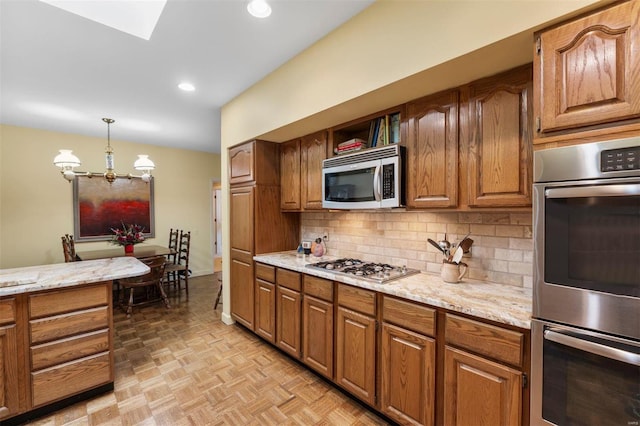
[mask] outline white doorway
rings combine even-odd
[[[223,220],[222,215],[222,204],[220,182],[214,182],[212,188],[212,229],[214,234],[212,239],[214,244],[213,251],[214,254],[213,261],[214,272],[219,272],[222,268],[222,224]]]

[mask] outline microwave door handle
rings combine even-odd
[[[375,201],[381,201],[382,197],[381,195],[380,184],[380,176],[382,165],[378,164],[375,169],[373,180],[374,195]]]
[[[617,348],[607,346],[586,340],[581,339],[555,331],[547,330],[544,333],[544,339],[551,341],[570,347],[580,350],[598,355],[632,365],[640,366],[640,355]]]
[[[613,185],[585,186],[578,187],[552,188],[546,189],[545,194],[546,198],[567,198],[590,197],[624,196],[629,196],[640,195],[640,184],[615,184]]]

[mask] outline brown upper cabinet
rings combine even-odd
[[[416,208],[444,208],[457,206],[458,200],[458,114],[459,94],[458,90],[452,90],[416,100],[407,104],[407,113],[408,129],[406,161],[406,206]]]
[[[281,144],[280,149],[281,185],[280,184],[281,194],[281,210],[298,211],[301,209],[301,166],[300,159],[301,155],[300,148],[300,138]]]
[[[473,207],[515,207],[531,205],[532,165],[532,125],[531,121],[532,101],[532,70],[530,64],[510,71],[474,82],[468,88],[468,121],[469,125],[468,148],[461,150],[461,156],[465,156],[467,172],[462,174],[468,178],[468,206]]]
[[[229,181],[230,185],[248,184],[279,185],[279,166],[277,152],[279,145],[262,141],[251,141],[229,149]]]
[[[315,210],[322,209],[322,162],[327,156],[327,131],[323,130],[282,144],[280,153],[281,179],[281,209],[288,211]]]
[[[637,45],[640,41],[640,0],[633,0],[615,5],[542,32],[536,34],[534,58],[534,104],[537,135],[536,143],[546,143],[546,137],[568,134],[574,138],[577,130],[601,134],[607,129],[614,133],[622,131],[640,129],[638,121],[627,121],[640,116],[640,50]]]

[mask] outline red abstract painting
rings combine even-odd
[[[113,234],[112,229],[121,228],[123,224],[127,225],[134,224],[144,227],[144,234],[146,238],[154,237],[153,192],[153,178],[148,184],[139,178],[118,177],[111,185],[102,177],[77,176],[74,181],[74,233],[77,241],[88,241],[109,240]]]

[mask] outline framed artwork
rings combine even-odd
[[[136,224],[144,227],[144,238],[151,238],[155,237],[154,218],[154,182],[153,178],[147,183],[137,177],[119,177],[111,184],[102,177],[76,176],[73,182],[74,235],[75,241],[91,241],[110,240],[113,234],[112,229],[121,228],[123,224],[127,225]]]

